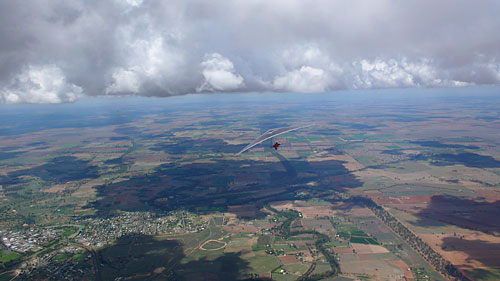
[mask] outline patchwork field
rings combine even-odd
[[[3,238],[0,265],[0,278],[19,272],[19,280],[43,279],[62,267],[60,278],[76,278],[79,269],[85,272],[82,276],[100,276],[102,280],[161,280],[178,278],[188,280],[265,278],[279,280],[315,279],[334,280],[443,280],[457,278],[476,280],[499,280],[500,190],[500,143],[498,137],[500,99],[478,95],[458,97],[426,92],[423,88],[411,102],[395,93],[378,100],[368,95],[312,95],[306,99],[293,93],[264,103],[255,101],[252,95],[214,95],[214,101],[198,101],[188,97],[174,97],[170,101],[133,98],[125,105],[106,100],[95,106],[77,103],[65,105],[52,112],[43,107],[34,106],[21,114],[0,110],[0,198],[0,234]],[[312,124],[313,126],[276,137],[239,156],[234,154],[256,137],[271,128]],[[40,252],[19,250],[18,245],[29,247],[39,237],[50,237],[50,242],[40,245]],[[54,227],[77,230],[64,236],[64,230],[50,234]],[[282,143],[277,151],[271,148],[273,140]],[[75,253],[60,252],[70,247]],[[84,259],[67,258],[79,255]]]

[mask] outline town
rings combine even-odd
[[[119,238],[130,234],[153,235],[171,235],[200,232],[208,227],[209,219],[183,210],[178,210],[163,214],[148,212],[121,212],[115,215],[104,218],[89,217],[85,218],[77,218],[66,224],[49,226],[25,225],[24,229],[18,230],[0,231],[1,240],[3,245],[1,267],[5,269],[10,268],[16,268],[16,274],[20,280],[29,280],[50,277],[60,280],[68,280],[77,276],[89,276],[93,274],[91,263],[96,249],[111,244]]]

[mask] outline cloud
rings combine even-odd
[[[428,60],[421,60],[417,62],[409,62],[407,58],[403,58],[399,60],[393,59],[384,60],[380,59],[368,60],[364,59],[353,62],[354,69],[351,71],[353,79],[352,84],[352,88],[385,88],[408,87],[442,87],[465,86],[469,85],[469,82],[453,80],[449,78],[449,74],[445,72],[440,73],[438,69]]]
[[[166,96],[198,92],[225,91],[329,91],[341,89],[400,87],[441,87],[500,83],[500,37],[496,35],[500,29],[500,2],[494,0],[474,1],[458,0],[420,1],[374,0],[369,2],[320,0],[310,1],[297,0],[251,1],[150,0],[96,1],[29,0],[25,1],[0,1],[0,94],[2,102],[17,100],[21,102],[66,102],[74,100],[68,96],[38,93],[38,98],[34,99],[32,79],[20,79],[33,69],[52,67],[59,73],[46,77],[63,78],[65,84],[79,87],[78,95],[120,95],[124,94]],[[57,83],[45,80],[45,85]]]
[[[141,90],[146,91],[147,84],[153,84],[167,92],[171,91],[166,83],[171,77],[176,75],[176,71],[182,67],[182,53],[164,46],[162,37],[154,37],[149,40],[139,39],[132,42],[122,41],[125,43],[123,59],[125,66],[119,67],[112,71],[112,82],[106,87],[106,94],[126,94],[128,93],[139,94]]]
[[[234,65],[230,60],[217,53],[213,53],[211,54],[207,54],[205,58],[201,64],[202,70],[202,74],[204,78],[203,84],[197,89],[198,92],[207,91],[233,91],[244,87],[244,80],[239,74],[235,73]]]
[[[141,79],[138,74],[134,69],[126,69],[120,68],[113,71],[112,78],[113,82],[106,88],[106,93],[109,94],[132,93],[138,94],[140,89],[141,83]]]
[[[134,7],[140,6],[143,2],[143,0],[124,0],[125,3]]]
[[[105,94],[140,94],[147,95],[151,91],[168,95],[182,94],[186,90],[182,88],[183,77],[188,77],[184,51],[178,47],[179,38],[171,34],[162,35],[155,29],[153,20],[149,17],[145,17],[136,19],[128,24],[119,27],[116,33],[117,41],[121,43],[115,47],[116,65],[111,71],[111,78],[106,87]],[[190,81],[184,84],[190,84]]]
[[[297,45],[283,51],[282,57],[284,73],[273,78],[272,88],[276,90],[307,93],[305,92],[322,92],[345,88],[343,77],[344,72],[342,68],[335,63],[326,52],[321,50],[317,45]]]
[[[72,102],[79,98],[82,94],[82,89],[75,85],[67,82],[65,77],[60,69],[54,65],[30,66],[24,70],[12,79],[9,84],[1,90],[0,100],[6,103],[57,103]]]
[[[283,76],[279,76],[274,79],[273,84],[274,89],[281,90],[296,92],[323,92],[329,90],[329,78],[325,71],[321,69],[308,66],[302,66],[300,69],[291,71]]]

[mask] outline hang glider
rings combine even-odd
[[[281,143],[276,142],[275,143],[272,147],[274,147],[275,150],[277,150],[280,144]]]
[[[307,126],[293,127],[284,127],[271,129],[267,131],[245,147],[239,152],[235,155],[239,155],[257,145],[269,139],[279,135],[283,134],[300,129],[312,126],[313,125],[305,125]]]

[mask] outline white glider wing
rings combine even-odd
[[[279,135],[283,134],[303,128],[309,127],[313,125],[305,125],[307,126],[293,127],[283,127],[279,128],[271,129],[267,131],[263,134],[261,135],[252,142],[245,147],[239,152],[235,155],[239,155],[244,152],[261,143],[269,139]]]

